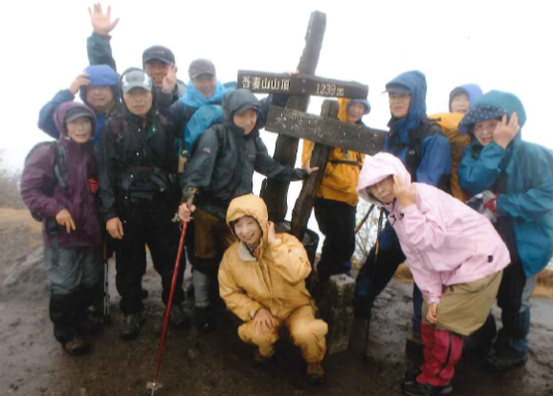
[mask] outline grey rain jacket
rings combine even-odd
[[[250,134],[245,135],[242,129],[233,124],[232,119],[233,115],[248,107],[253,107],[260,114],[262,104],[249,90],[239,89],[226,94],[223,100],[223,119],[222,123],[215,124],[201,134],[194,144],[190,161],[187,165],[184,175],[183,193],[185,198],[189,196],[191,187],[198,189],[195,201],[199,206],[206,205],[214,205],[226,208],[232,199],[239,196],[252,193],[254,171],[274,179],[282,181],[293,181],[305,178],[308,174],[306,170],[281,165],[270,156],[265,145],[262,141],[259,132],[263,117],[259,117],[256,125]]]

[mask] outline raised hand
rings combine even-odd
[[[508,145],[514,138],[520,129],[518,122],[518,118],[516,112],[514,112],[510,119],[507,123],[507,116],[508,115],[504,114],[501,121],[497,126],[494,132],[493,137],[494,141],[499,145],[505,149]]]
[[[175,87],[177,80],[176,74],[178,70],[178,69],[173,63],[169,68],[168,72],[162,81],[162,92],[167,93],[172,93]]]
[[[404,208],[415,203],[416,199],[416,188],[414,182],[408,189],[402,178],[398,175],[394,175],[393,178],[394,182],[393,186],[393,190],[394,196],[397,200],[401,208]]]
[[[85,71],[76,77],[71,84],[69,88],[70,92],[74,95],[76,95],[76,94],[82,86],[89,86],[90,84],[90,80],[88,79],[88,75]]]
[[[267,240],[269,244],[272,244],[276,239],[275,225],[274,222],[269,221],[268,223]]]
[[[113,21],[111,21],[111,6],[108,6],[106,13],[104,14],[100,3],[95,3],[93,6],[93,12],[89,6],[88,11],[90,16],[91,22],[94,32],[100,35],[104,36],[108,36],[111,31],[115,28],[118,23],[120,18],[117,18]]]

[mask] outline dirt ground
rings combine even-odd
[[[131,342],[120,342],[118,335],[122,321],[114,279],[114,264],[110,263],[112,323],[101,335],[92,339],[94,347],[90,355],[76,358],[66,355],[52,335],[52,325],[48,316],[48,293],[41,252],[39,230],[26,213],[0,211],[0,354],[2,361],[0,372],[0,395],[61,396],[151,395],[145,386],[152,378],[162,323],[163,307],[160,301],[160,279],[150,265],[144,280],[144,287],[150,291],[146,304],[146,322],[139,338]],[[309,386],[304,379],[304,368],[299,352],[287,342],[280,344],[273,367],[259,368],[252,365],[253,347],[241,343],[236,333],[237,323],[230,315],[224,315],[222,329],[202,336],[193,328],[181,331],[170,329],[160,375],[164,387],[155,396],[214,395],[400,395],[399,386],[406,368],[417,364],[417,358],[406,357],[404,349],[411,311],[411,285],[393,281],[379,298],[371,326],[370,359],[365,359],[364,343],[365,321],[355,321],[350,347],[347,351],[325,358],[324,366],[328,377],[322,386]],[[455,395],[553,395],[553,301],[539,298],[534,300],[528,364],[505,375],[492,375],[480,369],[481,361],[476,354],[466,353],[459,364],[453,383]]]

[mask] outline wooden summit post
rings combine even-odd
[[[368,86],[355,82],[349,82],[323,78],[314,75],[318,62],[326,25],[326,17],[324,13],[316,11],[311,14],[306,36],[306,43],[298,67],[299,75],[292,75],[240,70],[238,74],[238,88],[246,88],[255,93],[283,93],[290,96],[285,110],[272,106],[265,128],[269,131],[280,133],[275,146],[274,160],[284,165],[295,166],[300,137],[315,141],[311,163],[312,167],[318,166],[320,170],[309,177],[294,208],[291,233],[303,241],[312,207],[315,192],[322,178],[328,157],[333,146],[373,154],[379,151],[382,144],[384,131],[372,130],[336,121],[338,106],[336,102],[323,105],[321,115],[328,123],[321,118],[306,114],[310,95],[359,99],[366,99],[368,92]],[[287,211],[287,194],[290,183],[266,179],[263,183],[260,195],[267,204],[270,219],[277,223],[284,221]],[[311,123],[322,129],[314,131],[310,127]],[[347,134],[353,134],[353,139],[348,139]],[[308,130],[306,135],[302,130],[305,126]]]
[[[314,76],[322,44],[326,22],[325,14],[313,11],[309,24],[306,37],[306,44],[298,67],[299,75],[292,75],[250,71],[238,71],[238,88],[248,89],[255,93],[282,93],[290,96],[285,108],[271,106],[266,120],[265,129],[279,134],[276,144],[274,159],[281,164],[295,166],[299,139],[308,139],[315,143],[311,157],[311,167],[319,167],[319,171],[312,173],[304,183],[302,190],[293,210],[291,233],[305,243],[304,236],[312,209],[316,191],[323,176],[327,161],[333,147],[337,147],[373,155],[381,150],[387,132],[363,127],[359,125],[342,122],[336,120],[339,108],[338,102],[334,100],[325,100],[322,106],[320,117],[306,113],[310,95],[356,99],[366,99],[368,92],[368,87],[359,83],[334,80]],[[353,302],[354,280],[345,275],[335,275],[330,277],[330,284],[326,286],[317,302],[321,309],[321,316],[329,325],[329,354],[344,351],[348,347],[353,320]],[[287,211],[287,195],[289,183],[266,179],[262,184],[261,196],[267,204],[270,219],[277,224],[283,222]]]
[[[311,14],[305,39],[305,46],[297,68],[300,74],[314,75],[318,63],[326,26],[326,14],[316,11]],[[268,180],[263,184],[260,195],[267,205],[270,219],[275,222],[280,222],[284,220],[287,212],[287,195],[289,186],[289,182],[280,182],[272,180]],[[295,164],[299,141],[298,138],[286,136],[279,136],[276,143],[274,158],[279,164],[294,166]],[[292,96],[288,99],[287,106],[288,109],[304,112],[307,112],[309,97],[303,95],[301,96]]]

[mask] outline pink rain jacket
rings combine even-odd
[[[399,175],[409,188],[411,184],[411,176],[399,159],[389,153],[379,153],[373,157],[367,156],[360,175],[358,191],[360,197],[384,207],[389,212],[388,219],[397,235],[416,283],[426,297],[428,304],[439,302],[442,294],[442,287],[479,280],[506,267],[511,262],[508,249],[489,220],[450,195],[432,186],[416,182],[416,203],[402,209],[396,201],[389,205],[383,205],[369,193],[368,187],[392,175]]]

